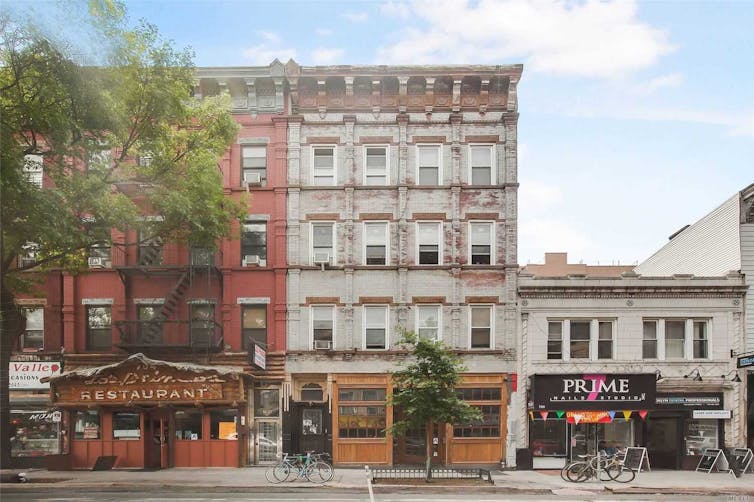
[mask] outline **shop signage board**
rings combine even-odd
[[[533,410],[596,410],[651,409],[655,408],[656,386],[656,374],[573,374],[533,375],[531,391]]]
[[[740,368],[744,368],[754,366],[754,355],[749,355],[745,356],[742,356],[737,358],[737,367]]]
[[[719,470],[721,466],[718,465],[723,457],[723,453],[721,449],[715,449],[707,448],[700,459],[695,471],[706,471],[707,473],[711,473],[713,469],[717,468]]]
[[[657,394],[655,409],[677,410],[682,409],[705,410],[720,410],[723,406],[723,393],[679,393],[671,394],[667,393]]]
[[[253,360],[253,364],[261,369],[266,370],[266,350],[258,344],[254,344]]]
[[[730,410],[693,410],[693,419],[730,419],[732,415]]]
[[[24,361],[12,360],[9,364],[9,389],[14,390],[21,389],[25,390],[38,389],[49,389],[49,382],[42,383],[40,379],[60,374],[61,373],[62,365],[60,361]]]
[[[751,449],[745,448],[735,448],[731,451],[731,455],[729,463],[730,468],[729,473],[734,475],[736,478],[741,477],[745,473],[752,463],[752,459],[754,459],[754,455]]]
[[[645,447],[627,447],[624,462],[625,466],[639,472],[644,468],[651,472],[651,468],[647,450]]]

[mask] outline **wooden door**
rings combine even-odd
[[[445,426],[441,424],[432,424],[429,428],[423,426],[407,430],[404,435],[396,437],[394,443],[394,464],[417,465],[424,465],[426,461],[426,452],[427,444],[430,444],[432,448],[432,454],[430,458],[432,465],[442,465],[445,461]]]

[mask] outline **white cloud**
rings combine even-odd
[[[351,12],[341,13],[341,17],[349,21],[356,23],[360,23],[364,22],[368,20],[368,13],[361,11],[363,12]]]
[[[294,48],[286,48],[282,43],[282,39],[277,33],[264,31],[260,31],[258,34],[262,41],[260,44],[248,48],[243,51],[243,56],[254,65],[268,65],[276,58],[282,61],[286,61],[291,58],[295,58],[296,52]]]
[[[566,2],[561,0],[482,0],[472,3],[468,0],[417,0],[410,5],[413,15],[426,23],[426,28],[408,28],[397,34],[397,41],[376,51],[379,63],[415,63],[461,62],[498,63],[504,60],[524,60],[530,70],[553,74],[606,78],[619,77],[654,65],[662,55],[674,50],[666,33],[638,20],[636,0]]]
[[[678,73],[672,73],[659,76],[652,79],[645,83],[635,86],[632,90],[635,94],[644,95],[648,95],[660,89],[664,88],[677,87],[682,84],[684,79],[682,74]]]
[[[340,48],[315,48],[310,52],[312,61],[315,65],[327,65],[334,64],[340,61],[345,51]]]
[[[408,19],[411,14],[411,7],[407,1],[396,1],[390,0],[380,5],[380,10],[384,15],[389,16],[396,17],[402,19]]]
[[[319,28],[318,27],[315,31],[316,35],[323,37],[325,37],[333,35],[333,31],[329,29]]]

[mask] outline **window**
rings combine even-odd
[[[86,306],[87,320],[87,350],[110,350],[112,346],[111,313],[111,308],[108,306]]]
[[[24,161],[23,172],[25,177],[28,182],[42,189],[43,181],[43,159],[42,155],[34,154],[28,154],[24,156]]]
[[[555,322],[551,321],[548,324],[547,353],[547,360],[558,360],[563,358],[562,352],[563,346],[562,331],[563,324],[560,320]]]
[[[334,345],[334,328],[335,306],[311,306],[312,324],[312,343],[314,349],[332,349]]]
[[[642,355],[643,359],[655,359],[658,357],[657,350],[657,321],[643,321],[643,328]]]
[[[707,323],[704,321],[693,321],[693,357],[696,359],[704,359],[708,358],[708,346]]]
[[[442,222],[417,222],[418,264],[435,265],[441,264],[441,240]]]
[[[215,319],[215,305],[211,303],[195,303],[190,305],[190,342],[192,347],[209,347],[214,343]]]
[[[175,413],[175,435],[177,439],[184,440],[202,440],[202,422],[203,412],[200,410],[177,410]]]
[[[364,345],[365,349],[385,349],[387,345],[388,306],[364,306]]]
[[[10,409],[10,428],[2,428],[10,437],[10,453],[12,457],[37,457],[61,453],[61,422],[53,421],[53,410],[37,408],[33,409]]]
[[[492,348],[493,318],[493,306],[470,306],[471,324],[470,344],[471,348]]]
[[[718,420],[686,420],[684,426],[684,440],[687,454],[692,455],[701,456],[706,449],[718,449]]]
[[[335,234],[335,222],[318,222],[311,225],[312,241],[312,263],[317,264],[323,262],[335,263],[335,254],[334,250]]]
[[[301,391],[301,401],[306,402],[313,402],[315,401],[320,402],[324,400],[324,395],[323,388],[320,384],[316,383],[307,383],[302,386]]]
[[[570,321],[570,355],[571,359],[586,359],[590,358],[590,321]]]
[[[112,416],[113,424],[113,439],[136,440],[141,437],[140,422],[140,412],[114,412]]]
[[[24,309],[24,313],[26,320],[26,325],[25,330],[21,338],[21,349],[25,351],[28,350],[34,351],[43,349],[44,343],[44,309],[42,307],[31,309]]]
[[[469,147],[470,155],[470,183],[473,185],[492,185],[494,177],[493,161],[494,157],[492,145],[472,145]]]
[[[665,323],[665,358],[684,358],[685,333],[685,320],[667,320]]]
[[[158,237],[150,236],[148,231],[140,230],[138,235],[139,245],[139,265],[158,265],[162,263],[162,240]]]
[[[97,142],[91,146],[94,148],[88,153],[88,162],[87,166],[90,171],[104,171],[110,169],[112,166],[112,153],[110,148],[104,142]]]
[[[267,230],[267,226],[265,222],[257,222],[247,220],[243,225],[243,231],[241,241],[241,258],[243,266],[257,265],[262,267],[266,266],[267,249],[266,244]]]
[[[244,350],[252,351],[255,343],[260,345],[264,348],[267,348],[267,310],[265,305],[244,305],[242,308],[242,346]]]
[[[267,146],[242,146],[241,150],[242,158],[242,173],[241,178],[242,186],[246,186],[247,183],[253,185],[255,184],[266,185],[267,151]]]
[[[138,305],[138,324],[139,344],[150,345],[161,344],[163,339],[163,318],[159,315],[163,305]]]
[[[338,419],[339,437],[344,438],[385,438],[386,410],[385,404],[386,392],[385,388],[340,388],[339,393],[339,399],[341,403],[348,402],[347,406],[338,406]]]
[[[458,397],[467,401],[491,401],[489,400],[497,401],[501,400],[501,388],[460,388],[456,390]]]
[[[565,457],[567,453],[566,429],[567,425],[565,417],[561,419],[553,418],[548,417],[548,420],[539,419],[535,412],[535,419],[529,422],[530,443],[533,457]]]
[[[221,410],[210,410],[210,439],[219,440],[238,440],[237,427],[237,410],[233,409],[225,409]]]
[[[335,153],[335,146],[316,146],[312,148],[313,160],[313,184],[317,186],[330,186],[336,184]]]
[[[215,261],[214,250],[210,248],[201,247],[195,246],[191,246],[190,251],[190,261],[191,265],[196,266],[210,266],[214,265]]]
[[[458,388],[457,392],[460,398],[467,402],[471,405],[480,410],[482,416],[481,420],[475,421],[469,424],[455,424],[453,431],[454,437],[500,437],[501,398],[502,394],[500,388]]]
[[[84,410],[82,411],[76,411],[74,422],[74,438],[79,440],[94,439],[100,439],[100,415],[98,410]]]
[[[470,263],[476,265],[488,265],[494,263],[492,251],[493,235],[493,222],[471,222],[469,226],[469,232],[470,236],[469,241],[471,258]]]
[[[21,250],[18,257],[19,263],[20,268],[33,266],[37,261],[37,259],[40,249],[39,245],[36,243],[27,241],[26,243],[21,246]]]
[[[609,321],[598,321],[597,355],[598,359],[613,359],[613,323]]]
[[[323,424],[322,409],[317,408],[313,409],[302,409],[302,435],[306,436],[309,435],[319,435],[323,433]]]
[[[388,171],[389,167],[388,154],[388,147],[382,146],[369,146],[365,148],[365,168],[364,181],[365,185],[385,185],[389,184],[389,180]]]
[[[280,412],[280,393],[278,388],[254,388],[254,413],[255,417],[278,417]]]
[[[433,340],[440,340],[441,338],[440,321],[441,309],[439,305],[422,305],[417,307],[417,318],[416,322],[417,326],[417,332],[418,336]]]
[[[102,241],[90,246],[88,256],[88,266],[91,268],[109,268],[111,265],[111,250],[110,243],[106,241]]]
[[[440,155],[440,145],[419,145],[417,148],[417,164],[418,172],[417,177],[419,185],[440,185],[442,180],[441,178]]]
[[[388,222],[364,222],[364,244],[365,248],[364,252],[366,265],[387,265],[388,233]]]

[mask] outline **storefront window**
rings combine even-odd
[[[100,416],[98,411],[94,410],[86,410],[84,411],[77,411],[76,413],[74,425],[74,438],[78,440],[87,439],[100,439]]]
[[[482,415],[482,419],[467,425],[457,424],[454,427],[454,437],[500,437],[500,405],[475,405],[474,407],[480,410]]]
[[[280,409],[279,402],[279,389],[255,389],[254,399],[255,413],[255,417],[278,417]]]
[[[43,456],[60,453],[60,421],[55,422],[53,412],[45,410],[11,410],[10,418],[11,422],[10,434],[11,452],[11,457]]]
[[[716,420],[687,420],[685,423],[684,437],[686,450],[686,455],[702,455],[705,449],[710,448],[718,448],[718,424]]]
[[[556,456],[564,457],[566,454],[566,430],[567,424],[565,420],[550,419],[552,420],[536,420],[530,423],[530,443],[533,456],[539,457]]]
[[[140,425],[140,414],[132,412],[115,412],[113,415],[113,439],[135,440],[140,438],[141,434]]]
[[[342,438],[385,438],[386,416],[386,409],[383,404],[382,406],[340,406],[338,419],[339,435]]]
[[[224,410],[216,410],[210,411],[210,439],[231,440],[238,440],[237,425],[237,410],[233,409],[226,409]]]
[[[386,397],[386,389],[341,389],[339,393],[339,401],[383,401]]]
[[[175,414],[175,433],[177,439],[188,440],[202,440],[202,419],[203,413],[199,410],[178,410]]]

